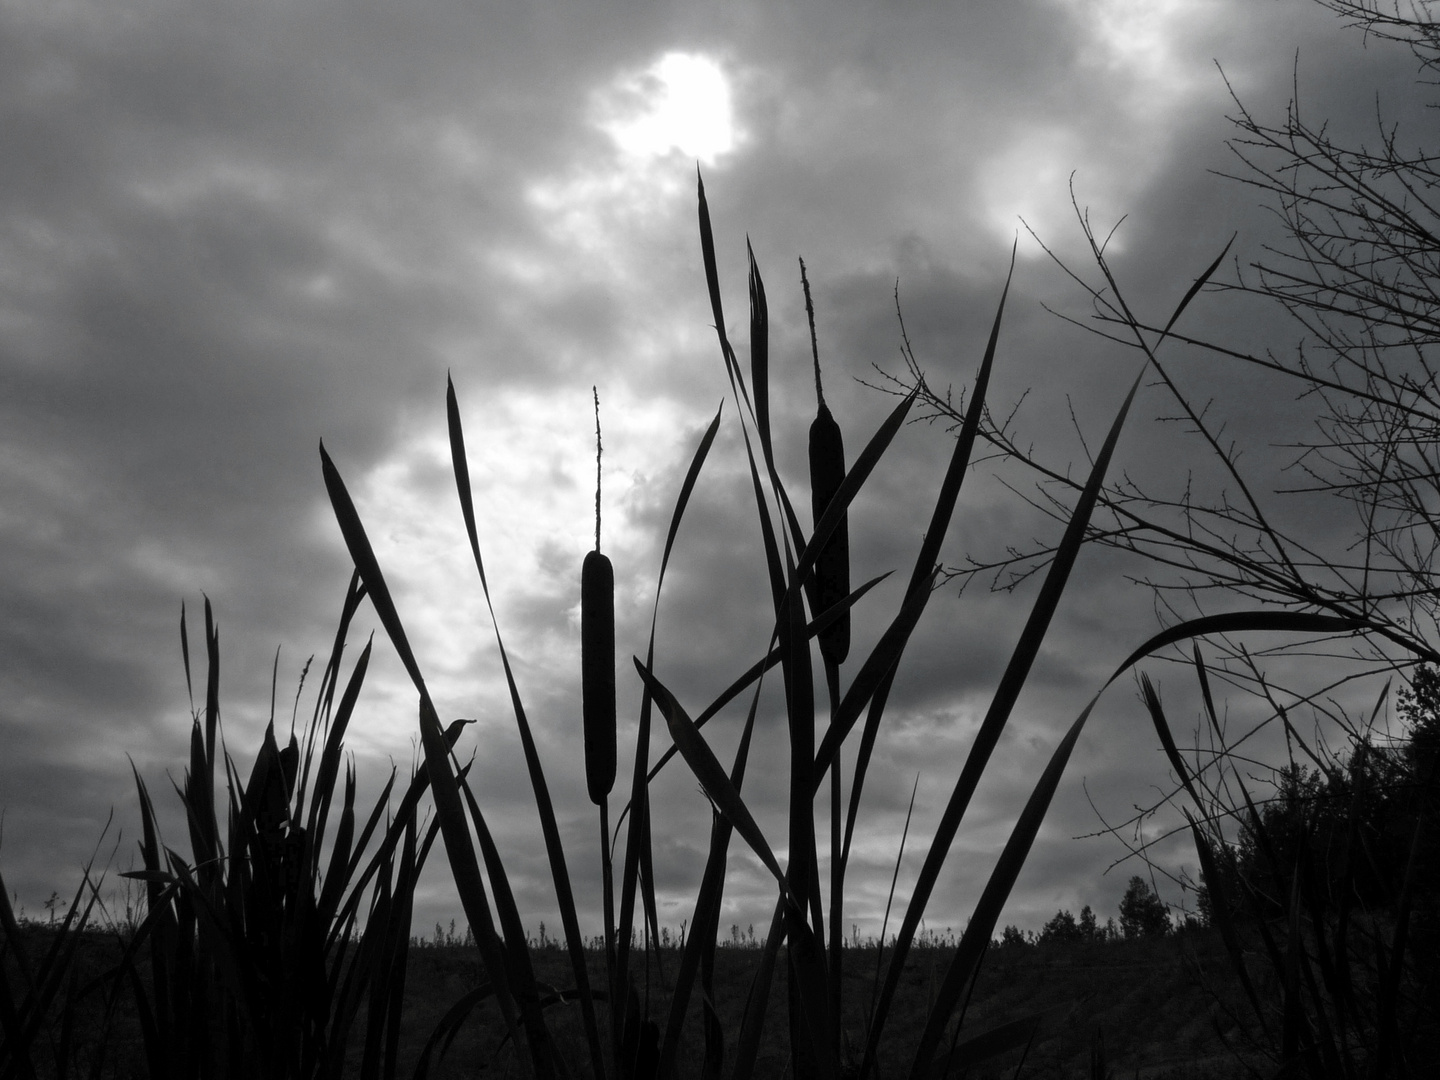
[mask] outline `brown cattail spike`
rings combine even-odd
[[[817,525],[844,480],[845,468],[843,442],[840,428],[824,401],[815,331],[814,310],[803,259],[800,265],[810,329],[817,398],[817,414],[809,433],[809,455],[812,496],[812,521]],[[843,516],[816,560],[815,573],[818,614],[844,599],[849,594],[848,523]],[[850,637],[850,617],[848,611],[818,635],[822,657],[838,667],[848,655]]]
[[[598,806],[604,803],[613,786],[616,772],[616,689],[614,611],[614,577],[610,560],[598,551],[590,551],[585,557],[582,570],[581,632],[582,636],[582,707],[587,788],[591,801]]]

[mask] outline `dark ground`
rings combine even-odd
[[[1239,1046],[1246,1045],[1232,1015],[1249,1016],[1218,935],[1194,932],[1158,939],[1089,944],[1010,947],[990,951],[968,1008],[963,1037],[1053,1006],[1066,1006],[1051,1029],[1028,1049],[1020,1076],[1038,1078],[1088,1077],[1093,1039],[1099,1031],[1112,1076],[1129,1080],[1227,1080],[1245,1073],[1216,1030]],[[410,950],[399,1075],[409,1077],[422,1048],[448,1008],[482,979],[477,951],[460,945],[423,945]],[[933,946],[913,949],[882,1045],[881,1077],[904,1076],[931,997],[952,949]],[[431,1076],[443,1078],[519,1076],[514,1047],[505,1041],[497,1009],[486,1001],[473,1012],[443,1059],[432,1063]],[[727,946],[717,949],[715,1001],[727,1038],[728,1065],[759,949]],[[876,964],[875,945],[845,950],[846,1039],[858,1057]],[[782,960],[755,1075],[762,1078],[787,1076],[788,1045]],[[109,1076],[144,1075],[137,1022],[122,1004],[116,1017]],[[577,1006],[557,1005],[550,1013],[557,1039],[573,1061],[584,1061],[583,1031]],[[567,953],[553,944],[533,949],[538,979],[557,988],[573,984]],[[119,956],[115,938],[88,934],[78,986]],[[680,1076],[699,1075],[702,1049],[697,1007],[692,1000],[690,1035],[682,1049]],[[1014,1076],[1021,1056],[1016,1051],[971,1070],[970,1079]],[[650,1013],[664,1027],[666,999],[652,965]],[[101,1009],[93,995],[77,1030],[98,1032]],[[673,978],[680,954],[674,949],[663,951],[665,978]],[[592,986],[604,983],[600,955],[590,954]],[[41,926],[26,952],[38,952],[48,935]]]

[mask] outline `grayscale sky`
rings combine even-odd
[[[599,929],[595,816],[585,796],[579,737],[579,569],[593,538],[595,385],[604,424],[604,547],[616,566],[623,776],[639,697],[630,657],[644,651],[664,531],[696,440],[724,399],[723,429],[685,519],[659,607],[657,670],[694,714],[762,652],[769,634],[763,558],[737,418],[711,324],[696,227],[695,168],[707,182],[730,333],[747,359],[746,236],[769,288],[776,453],[808,527],[805,437],[815,403],[797,257],[810,267],[827,395],[853,457],[895,401],[856,382],[901,369],[895,286],[917,357],[936,386],[972,380],[1018,236],[1018,254],[991,396],[1022,433],[1063,466],[1100,440],[1137,369],[1137,361],[1043,310],[1085,315],[1088,306],[1021,224],[1088,271],[1069,186],[1103,232],[1125,215],[1109,254],[1137,306],[1161,319],[1234,232],[1242,265],[1277,235],[1258,193],[1211,171],[1230,167],[1229,86],[1260,117],[1279,119],[1297,86],[1303,107],[1356,139],[1374,137],[1376,109],[1421,131],[1423,94],[1409,53],[1350,31],[1308,0],[1016,0],[1010,3],[428,4],[12,0],[0,9],[0,873],[28,912],[72,889],[114,810],[98,862],[128,868],[139,834],[131,761],[159,804],[171,846],[187,844],[175,797],[191,728],[178,631],[184,601],[195,647],[207,595],[220,621],[223,732],[243,775],[271,712],[271,667],[279,648],[277,724],[285,736],[305,658],[327,652],[350,569],[320,478],[321,438],[356,497],[444,719],[476,717],[461,743],[530,924],[556,926],[554,899],[489,619],[460,522],[445,440],[444,377],[453,373],[466,425],[481,541],[498,617],[555,796],[587,928]],[[980,583],[934,597],[901,673],[865,791],[845,921],[877,934],[912,783],[920,783],[899,890],[902,901],[1035,590],[993,595]],[[1059,734],[1130,649],[1158,627],[1149,597],[1116,556],[1086,553],[953,851],[926,925],[959,928]],[[1165,787],[1167,772],[1128,676],[1110,689],[1083,736],[1004,919],[1034,929],[1060,906],[1112,914],[1135,864],[1115,838],[1072,839],[1121,818]],[[851,517],[853,579],[909,571],[952,444],[940,426],[905,427]],[[1279,484],[1277,443],[1307,420],[1293,390],[1208,359],[1179,367],[1189,387],[1215,395],[1265,492]],[[365,799],[416,760],[416,699],[383,636],[349,739]],[[688,920],[708,838],[708,804],[679,762],[654,784],[656,868],[664,924]],[[943,553],[948,564],[1057,536],[986,464],[973,471]],[[1198,447],[1156,420],[1169,403],[1143,388],[1116,464],[1173,486],[1201,456]],[[786,761],[778,677],[763,702],[746,797],[782,847]],[[1297,331],[1272,312],[1205,295],[1187,325],[1251,349],[1290,349]],[[773,901],[766,873],[736,842],[723,925],[761,923]],[[459,914],[438,849],[417,902],[416,931]],[[861,602],[848,677],[899,599],[892,581]],[[731,709],[706,729],[727,758],[744,714]],[[1179,840],[1154,849],[1172,874],[1194,865]],[[375,624],[367,607],[352,634],[351,657]]]

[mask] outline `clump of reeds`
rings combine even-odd
[[[145,886],[145,916],[119,940],[121,960],[85,990],[103,996],[106,1029],[122,1007],[138,1017],[144,1066],[150,1077],[231,1076],[314,1077],[347,1075],[357,1063],[363,1076],[395,1076],[414,888],[439,827],[420,828],[418,811],[429,782],[424,771],[411,777],[397,805],[391,804],[395,771],[371,808],[360,816],[354,767],[341,774],[343,743],[370,662],[371,644],[367,642],[343,683],[341,660],[351,620],[366,596],[366,586],[353,574],[309,724],[279,745],[273,713],[248,779],[242,779],[220,735],[219,638],[208,600],[205,606],[205,650],[208,664],[203,707],[193,713],[189,763],[177,792],[184,808],[191,854],[163,844],[147,784],[134,771],[142,823],[142,868],[125,874]],[[35,1075],[34,1041],[73,959],[99,888],[87,877],[37,974],[18,964],[25,989],[19,1001],[0,968],[0,1014],[5,1030],[0,1072],[5,1077]],[[76,1046],[99,1047],[92,1076],[104,1067],[106,1032],[79,1032],[70,999],[49,1046],[58,1077],[74,1064]],[[9,906],[0,897],[0,918],[9,944],[19,938]],[[182,607],[181,638],[187,686],[191,685],[188,627]],[[463,724],[457,721],[443,737],[452,745]],[[224,792],[216,784],[217,766],[224,774]]]
[[[862,1031],[851,1042],[842,1028],[838,928],[845,856],[854,833],[865,774],[906,645],[931,595],[937,562],[971,458],[1005,310],[1003,293],[962,424],[901,604],[872,648],[842,685],[840,668],[850,658],[841,628],[879,578],[849,589],[845,517],[913,405],[914,394],[899,403],[846,470],[839,429],[824,403],[812,326],[818,412],[812,431],[812,529],[805,533],[774,460],[769,416],[768,307],[759,268],[750,254],[750,361],[748,379],[726,334],[711,225],[702,184],[699,191],[700,244],[720,352],[743,432],[774,619],[770,641],[757,647],[758,660],[713,701],[693,712],[654,674],[654,616],[644,658],[633,658],[642,685],[617,924],[606,927],[609,1037],[603,1039],[593,1009],[602,996],[589,985],[564,851],[518,687],[496,623],[501,659],[537,802],[573,967],[572,993],[584,1016],[589,1060],[560,1064],[514,917],[503,862],[490,843],[483,813],[442,740],[430,695],[355,508],[329,456],[322,461],[332,504],[358,572],[419,694],[421,733],[448,856],[467,913],[478,932],[496,1003],[509,1010],[535,1075],[674,1076],[689,1002],[699,992],[703,1075],[752,1076],[768,999],[781,963],[786,971],[792,1071],[799,1076],[872,1075],[905,959],[967,808],[1007,722],[1064,590],[1141,375],[1134,382],[1103,442],[1021,635],[941,815]],[[714,804],[710,850],[665,1017],[643,1013],[628,952],[640,902],[642,927],[655,931],[654,877],[650,870],[648,782],[678,752]],[[945,1074],[1032,1038],[1043,1017],[1019,1018],[999,1030],[972,1035],[963,1028],[964,997],[1098,692],[1066,732],[1021,814],[958,944],[951,952],[912,1057],[912,1076]],[[736,832],[775,878],[776,905],[738,1032],[722,1032],[709,996],[728,848]],[[761,679],[778,666],[784,683],[790,775],[787,863],[782,865],[747,804],[743,790]],[[477,538],[460,413],[453,385],[447,391],[452,460],[465,525],[487,604],[489,593]],[[728,766],[717,758],[701,729],[741,694],[750,700],[736,756]],[[721,421],[718,412],[695,452],[676,503],[661,559],[655,610],[680,523]],[[819,878],[814,804],[827,773],[832,773],[830,938],[827,944],[825,887]],[[1155,649],[1210,629],[1198,623],[1171,628],[1142,645],[1116,669],[1116,675]],[[818,642],[831,694],[829,714],[816,708],[811,641]],[[840,751],[859,728],[847,808],[839,800]],[[674,744],[651,766],[652,711],[658,707]],[[582,579],[583,606],[602,612],[610,581],[597,576],[594,593]],[[1282,615],[1257,628],[1321,629]],[[589,653],[584,663],[587,691],[605,682]],[[1213,265],[1183,297],[1171,324],[1214,270]],[[492,894],[503,925],[498,933],[488,917]],[[1242,630],[1251,625],[1239,614],[1221,629]]]

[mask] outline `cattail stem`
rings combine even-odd
[[[818,348],[815,324],[814,308],[804,260],[800,257],[799,262],[809,328],[817,398],[817,405],[823,407],[825,403],[821,378],[820,366],[818,360]]]
[[[601,468],[602,448],[598,393],[598,388],[592,385],[592,393],[594,401],[596,432],[596,471],[595,520],[595,551],[599,552],[601,548]]]

